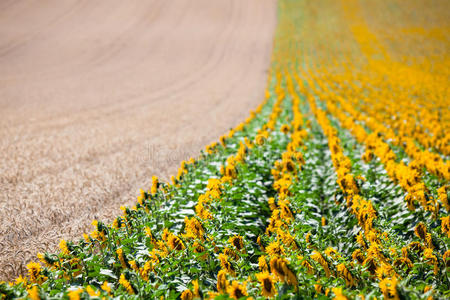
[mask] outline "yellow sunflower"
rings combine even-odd
[[[233,281],[232,284],[227,287],[227,291],[230,297],[236,300],[248,295],[246,288],[247,287],[243,284],[239,284],[237,281]]]
[[[235,235],[229,239],[229,243],[231,244],[239,250],[243,249],[244,245],[242,236],[238,235]]]
[[[286,124],[283,124],[281,127],[280,131],[284,133],[285,134],[287,134],[290,130],[290,126]]]
[[[185,248],[183,243],[180,238],[173,234],[171,234],[168,239],[168,243],[171,248],[171,249],[176,250],[182,250]]]
[[[272,297],[277,293],[275,287],[273,277],[267,272],[264,272],[256,274],[256,276],[258,280],[261,284],[262,290],[262,296],[267,297]]]

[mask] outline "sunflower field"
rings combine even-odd
[[[28,264],[28,275],[0,285],[0,298],[67,299],[131,298],[136,299],[400,299],[450,299],[450,204],[448,199],[450,176],[450,117],[449,86],[450,64],[450,21],[448,1],[380,1],[376,0],[308,1],[282,0],[278,3],[278,22],[265,98],[247,119],[205,149],[198,158],[183,162],[169,184],[154,176],[150,189],[142,190],[134,207],[123,207],[123,213],[110,224],[93,221],[93,231],[78,241],[60,241],[61,253],[38,253],[36,262]]]

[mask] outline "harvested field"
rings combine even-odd
[[[154,174],[163,177],[174,174],[181,160],[198,154],[199,150],[245,118],[250,110],[262,101],[270,59],[276,16],[275,1],[248,0],[152,1],[24,1],[0,1],[0,216],[0,279],[12,279],[25,271],[25,265],[40,251],[53,251],[61,238],[71,239],[86,231],[93,219],[109,221],[119,214],[119,206],[135,204],[138,188],[149,187]]]

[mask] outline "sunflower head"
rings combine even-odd
[[[225,168],[225,175],[231,178],[236,178],[237,174],[236,169],[234,165],[227,165]]]
[[[284,166],[287,171],[288,172],[292,173],[296,170],[296,166],[293,160],[291,159],[287,159],[289,160],[284,161]]]
[[[352,258],[357,261],[358,261],[359,264],[362,264],[364,261],[364,256],[361,250],[360,249],[356,249],[352,254]]]
[[[415,235],[423,240],[425,240],[426,239],[427,229],[425,224],[421,222],[419,222],[416,226],[414,232],[415,230]]]
[[[231,259],[238,260],[239,258],[239,256],[234,250],[227,247],[222,251],[227,255],[227,256],[233,258]]]
[[[190,219],[186,217],[185,220],[185,224],[186,236],[192,238],[199,238],[204,241],[204,230],[202,225],[194,216]]]
[[[227,271],[223,269],[219,271],[217,277],[217,285],[216,285],[218,292],[223,293],[225,292],[228,286],[228,282],[226,277]]]
[[[180,238],[173,234],[171,234],[168,238],[168,243],[171,249],[174,250],[182,250],[185,248],[183,243]]]
[[[219,254],[219,258],[220,262],[222,268],[228,272],[226,273],[228,273],[234,276],[235,274],[235,270],[233,266],[228,259],[228,256],[225,254]]]
[[[268,272],[264,272],[256,274],[256,276],[261,285],[262,292],[262,296],[267,297],[273,297],[276,293],[276,291],[273,278]]]
[[[284,279],[286,275],[283,265],[285,263],[284,259],[279,258],[277,257],[273,257],[270,261],[270,268],[272,273],[276,275],[279,279],[283,280]]]
[[[260,146],[264,144],[266,140],[266,137],[262,134],[258,134],[255,139],[255,144]]]
[[[266,252],[271,256],[281,256],[285,254],[285,251],[283,246],[281,245],[276,241],[272,242],[266,247]]]
[[[193,293],[188,289],[184,291],[183,292],[180,297],[181,299],[182,300],[192,300],[193,298]]]
[[[39,263],[35,262],[30,262],[27,266],[29,277],[31,282],[36,282],[41,272],[41,266]]]
[[[233,245],[236,249],[241,250],[244,248],[244,245],[242,236],[238,235],[235,235],[229,239],[229,243]]]
[[[28,297],[33,300],[38,299],[40,299],[39,293],[39,289],[37,285],[34,285],[33,287],[27,290],[28,294]]]
[[[70,255],[70,251],[68,247],[67,242],[63,239],[62,238],[59,244],[60,249],[61,249],[63,254],[66,255]]]
[[[248,295],[245,284],[240,284],[236,281],[233,281],[232,284],[227,287],[227,291],[230,297],[236,300]]]
[[[445,264],[446,268],[450,268],[450,250],[447,250],[442,257]]]
[[[290,129],[290,126],[286,124],[283,124],[281,127],[280,131],[284,133],[285,134],[289,133]]]
[[[368,271],[373,275],[377,274],[376,273],[377,267],[378,269],[378,264],[374,257],[369,257],[364,260],[363,265],[366,266]]]

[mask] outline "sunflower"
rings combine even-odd
[[[280,131],[284,133],[285,134],[289,133],[290,129],[290,126],[286,124],[283,124],[280,129]]]
[[[328,263],[324,258],[320,252],[314,251],[313,250],[313,255],[312,253],[311,258],[322,266],[326,274],[326,277],[329,277],[330,275],[330,271]]]
[[[258,263],[259,267],[262,272],[267,272],[268,270],[268,266],[266,260],[266,256],[263,255],[258,258]]]
[[[275,257],[270,260],[270,266],[271,272],[277,276],[280,280],[283,280],[286,275],[282,265],[283,263],[283,259],[279,259],[276,257]]]
[[[357,236],[356,235],[356,239],[358,243],[361,247],[366,248],[367,246],[363,236],[362,232],[359,232]]]
[[[152,241],[154,238],[152,234],[151,230],[147,225],[144,230],[146,236],[149,237]]]
[[[450,206],[447,195],[447,190],[446,192],[447,187],[445,186],[443,186],[437,190],[440,201],[443,203],[446,210],[450,212]]]
[[[262,296],[267,297],[272,297],[277,293],[275,287],[273,277],[267,272],[262,272],[255,275],[261,284],[262,290]]]
[[[148,276],[151,271],[153,271],[154,267],[154,263],[156,263],[156,261],[152,259],[152,260],[147,261],[141,269],[140,267],[140,273],[142,277],[145,281],[148,281]]]
[[[80,294],[83,293],[83,289],[81,288],[77,288],[79,289],[72,290],[71,289],[68,293],[69,300],[80,300]]]
[[[345,281],[347,286],[351,286],[355,285],[355,279],[344,264],[342,263],[338,265],[337,266],[337,270]]]
[[[119,281],[119,285],[120,284],[126,289],[129,294],[135,294],[135,291],[133,287],[129,281],[126,278],[124,274],[121,274]]]
[[[86,288],[86,291],[90,296],[95,297],[99,297],[100,295],[100,291],[93,290],[95,289],[91,287],[93,286],[88,285]]]
[[[365,259],[363,254],[361,250],[360,249],[356,249],[352,254],[352,258],[357,261],[358,261],[359,264],[362,264],[364,262],[364,258]]]
[[[102,285],[101,284],[101,289],[109,294],[111,293],[111,288],[108,283],[109,282],[104,281]]]
[[[130,262],[129,260],[129,264],[134,271],[139,272],[139,268],[138,265],[135,260],[131,260]]]
[[[259,145],[260,146],[264,144],[266,140],[266,137],[262,134],[258,134],[255,139],[255,144]]]
[[[225,175],[231,178],[236,178],[237,174],[236,170],[234,165],[227,165],[225,168]]]
[[[227,271],[230,275],[234,276],[235,274],[235,270],[231,263],[229,262],[228,257],[226,254],[219,254],[219,258],[220,262],[222,268]]]
[[[427,229],[425,224],[421,222],[419,222],[416,226],[414,231],[416,236],[424,240],[426,239]]]
[[[446,216],[448,217],[442,217],[441,220],[441,227],[442,233],[447,234],[447,235],[450,239],[450,216]]]
[[[123,252],[123,250],[122,248],[118,248],[116,251],[116,253],[121,264],[124,269],[125,267],[125,269],[129,267],[128,261],[127,260]]]
[[[392,279],[386,278],[384,279],[379,282],[379,286],[386,300],[387,299],[400,299],[397,290],[396,285],[397,287],[397,281],[396,277],[390,278]]]
[[[308,232],[305,237],[305,241],[309,244],[310,242],[311,234],[312,233]]]
[[[29,277],[31,282],[37,282],[38,279],[40,275],[41,269],[41,265],[38,263],[34,262],[30,262],[27,266]]]
[[[416,252],[420,252],[424,250],[426,248],[418,242],[412,242],[408,245],[408,249],[409,248],[414,251]]]
[[[227,256],[233,258],[231,259],[238,260],[240,258],[238,254],[234,251],[231,249],[227,247],[222,251],[227,255]]]
[[[190,219],[186,217],[185,220],[185,228],[186,232],[185,236],[189,238],[200,238],[201,240],[205,240],[203,236],[205,231],[204,230],[202,225],[194,216]]]
[[[363,265],[366,266],[367,270],[373,275],[375,275],[377,269],[379,265],[374,257],[369,257],[364,260]]]
[[[245,284],[240,284],[236,281],[233,281],[232,284],[227,287],[227,291],[230,297],[234,299],[239,299],[245,296],[249,296],[248,295]]]
[[[28,297],[33,300],[39,300],[40,298],[39,294],[39,290],[38,286],[34,285],[32,288],[27,290],[28,293]]]
[[[54,267],[54,262],[56,261],[51,260],[49,256],[42,253],[37,253],[37,257],[41,262],[42,263],[48,267]]]
[[[275,242],[271,242],[266,248],[266,252],[271,256],[281,256],[285,254],[285,251],[283,246],[278,243],[279,242],[273,241]]]
[[[198,253],[197,254],[205,252],[205,248],[199,243],[197,241],[195,242],[194,242],[192,246],[194,253]],[[205,260],[207,258],[208,254],[209,253],[204,253],[203,255],[199,256],[200,259]]]
[[[21,275],[15,279],[15,283],[13,284],[18,285],[22,283],[24,284],[24,287],[27,283],[27,279],[26,277],[22,277]]]
[[[199,217],[200,218],[204,220],[209,219],[213,219],[213,217],[211,213],[208,210],[203,204],[204,203],[199,201],[195,208],[196,213]]]
[[[339,300],[347,300],[348,298],[343,294],[342,289],[343,288],[332,288],[332,291],[335,295],[336,296],[332,299]]]
[[[293,219],[293,215],[289,207],[286,202],[282,201],[279,202],[280,208],[281,218],[287,222],[292,219]]]
[[[292,249],[297,250],[298,248],[298,246],[294,238],[290,233],[289,231],[286,232],[279,228],[277,230],[277,234],[279,238],[282,242],[285,245],[292,248]]]
[[[221,293],[225,292],[227,288],[228,284],[226,277],[227,271],[222,269],[222,270],[219,271],[217,277],[217,284],[216,286],[218,291]]]
[[[446,268],[450,268],[450,250],[448,250],[443,254],[442,258],[446,267]]]
[[[164,228],[162,235],[162,237],[163,241],[167,242],[169,237],[171,234],[171,232],[166,228]]]
[[[433,253],[433,249],[429,248],[426,248],[423,252],[423,256],[426,260],[427,258],[427,263],[431,265],[436,264],[437,264],[437,258]]]
[[[244,247],[243,239],[242,236],[238,235],[235,235],[229,239],[229,243],[231,244],[239,250],[243,249]]]
[[[321,294],[319,293],[323,293],[323,286],[319,284],[314,284],[314,286],[316,293]]]
[[[284,167],[286,170],[286,171],[291,173],[295,171],[296,170],[296,166],[293,160],[292,159],[288,159],[288,160],[283,161]]]
[[[408,270],[412,268],[414,266],[409,258],[401,257],[399,258],[398,258],[394,261],[393,266],[395,266],[397,268],[402,269],[407,268]]]
[[[176,250],[182,250],[185,248],[183,243],[180,238],[173,234],[171,234],[168,239],[168,243],[171,248],[171,249]]]
[[[197,279],[192,281],[193,287],[193,296],[196,297],[200,297],[199,288],[199,284]]]
[[[301,265],[307,269],[307,273],[310,275],[313,275],[315,272],[313,267],[309,261],[305,260],[304,260]]]
[[[193,298],[193,293],[188,289],[184,291],[183,292],[180,297],[181,299],[182,300],[192,300]]]
[[[260,247],[260,249],[264,252],[265,252],[265,248],[261,240],[261,236],[259,235],[257,239],[257,243]]]
[[[274,273],[279,280],[287,283],[293,286],[294,286],[296,290],[298,287],[298,281],[296,275],[288,266],[288,261],[285,259],[280,258],[276,257],[273,257],[270,261],[270,268],[272,273]]]
[[[338,256],[339,256],[338,252],[333,248],[331,247],[329,247],[324,251],[327,256],[333,259],[334,259]]]
[[[152,183],[151,190],[151,194],[156,194],[158,188],[159,182],[159,180],[157,176],[152,176]]]
[[[67,244],[65,240],[61,239],[60,243],[59,244],[60,249],[61,249],[63,254],[66,255],[70,255],[70,252],[67,246]]]
[[[221,136],[219,139],[222,145],[225,146],[226,146],[226,138],[228,138],[224,135],[225,136]]]
[[[273,197],[269,197],[271,198],[268,198],[268,203],[271,211],[275,210],[277,207],[275,200]]]

